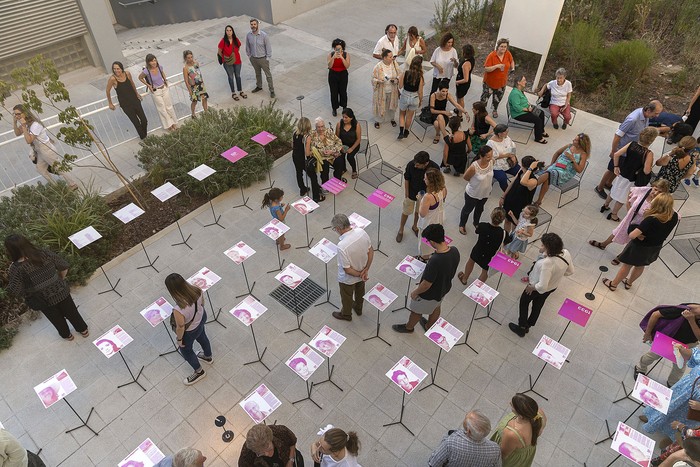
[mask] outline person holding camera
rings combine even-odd
[[[350,66],[350,57],[346,51],[346,44],[344,40],[337,38],[332,42],[332,50],[327,58],[328,70],[329,68],[328,81],[330,90],[331,98],[332,116],[337,117],[337,110],[339,106],[345,109],[347,105],[348,70]]]
[[[399,76],[398,75],[398,68],[394,60],[394,55],[390,49],[383,49],[381,55],[381,59],[375,66],[372,73],[373,95],[373,111],[375,119],[374,127],[379,130],[380,124],[388,119],[393,127],[397,126],[394,116],[398,103],[399,94],[398,89]]]

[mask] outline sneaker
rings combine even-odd
[[[693,180],[694,187],[697,188],[699,187],[699,181],[697,177],[693,177],[692,182]]]
[[[523,338],[527,332],[525,329],[516,324],[511,322],[508,326],[511,331],[516,334],[520,337]]]
[[[691,184],[691,183],[690,179],[684,179],[684,181],[683,181],[686,186],[690,186]]]
[[[250,92],[255,93],[256,93],[262,90],[264,88],[260,87],[256,87]]]
[[[195,372],[184,380],[184,384],[188,386],[195,384],[198,381],[202,379],[206,376],[206,372],[203,368],[199,370],[201,371]]]
[[[207,357],[204,355],[203,351],[201,351],[197,354],[197,358],[200,360],[205,362],[209,364],[213,364],[213,356]]]
[[[552,125],[554,129],[559,129],[559,125],[557,123],[553,123]]]
[[[408,138],[409,134],[410,133],[408,129],[405,129],[404,132],[403,136],[404,138]]]
[[[271,91],[270,96],[270,98],[274,99],[276,96],[274,91]]]
[[[635,364],[633,375],[633,379],[636,381],[639,374],[647,375],[646,374],[646,372],[641,371]]]
[[[567,129],[567,125],[568,127],[567,123],[563,123],[562,125],[562,129]]]
[[[426,318],[422,317],[421,316],[420,323],[421,325],[426,332],[428,331],[428,322]]]
[[[393,326],[392,324],[392,328],[395,332],[402,333],[413,333],[415,329],[408,329],[405,324],[394,324]]]

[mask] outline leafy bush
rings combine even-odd
[[[153,183],[158,185],[168,180],[181,190],[213,197],[239,185],[248,186],[255,182],[264,179],[274,160],[260,145],[251,141],[251,137],[262,131],[267,131],[277,136],[276,140],[267,146],[270,151],[289,143],[292,136],[294,121],[293,115],[276,108],[271,103],[257,107],[239,107],[229,110],[210,110],[201,114],[172,133],[147,138],[142,144],[142,148],[136,156]],[[203,182],[198,181],[186,173],[201,164],[205,164],[218,171]],[[233,146],[237,146],[250,154],[233,164],[219,155]]]
[[[591,23],[583,21],[577,21],[569,26],[558,28],[554,37],[552,49],[554,53],[568,72],[568,76],[573,82],[577,89],[586,90],[594,89],[608,77],[604,67],[604,61],[601,54],[603,39],[602,28],[596,23]]]
[[[17,326],[6,326],[4,327],[0,327],[0,350],[4,350],[10,348],[12,341],[14,337],[18,332]]]
[[[646,74],[652,66],[655,56],[654,50],[643,40],[633,40],[631,41],[624,41],[616,43],[604,52],[605,69],[609,70],[611,74],[615,76],[621,86],[629,86],[634,84]]]
[[[454,6],[451,0],[437,0],[434,5],[434,16],[431,22],[438,36],[442,35],[447,30],[454,8]]]
[[[82,285],[91,275],[108,257],[117,224],[116,219],[110,214],[111,210],[102,197],[90,188],[76,191],[70,190],[64,182],[54,184],[42,184],[35,186],[25,186],[14,189],[12,197],[4,198],[0,201],[0,237],[4,239],[8,234],[17,233],[25,236],[37,246],[49,248],[59,253],[70,263],[69,282]],[[102,239],[79,250],[68,240],[68,236],[91,225],[104,237]],[[3,270],[7,269],[9,261],[3,247],[0,251],[0,266]]]

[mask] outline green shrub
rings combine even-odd
[[[454,7],[452,0],[437,0],[434,5],[434,9],[435,13],[431,22],[436,32],[436,35],[439,36],[447,30],[452,14]]]
[[[603,40],[602,28],[596,23],[578,21],[567,27],[561,27],[557,29],[553,42],[552,49],[553,53],[568,71],[568,76],[577,88],[583,91],[594,89],[608,77],[604,65],[604,61],[601,53]]]
[[[6,326],[0,327],[0,351],[10,348],[14,337],[18,332],[17,326]]]
[[[655,59],[655,52],[644,40],[633,40],[631,41],[624,41],[616,43],[609,48],[605,50],[604,55],[605,69],[615,76],[620,85],[625,86],[630,86],[638,82],[650,69]]]
[[[294,117],[290,112],[283,113],[271,103],[258,107],[240,107],[230,110],[210,110],[201,114],[172,133],[146,138],[137,156],[141,166],[145,169],[151,181],[158,185],[168,180],[183,191],[205,195],[213,197],[239,185],[247,186],[264,178],[273,161],[272,157],[266,153],[260,145],[251,141],[251,137],[262,131],[267,131],[277,136],[276,140],[268,145],[270,151],[289,143],[293,133]],[[205,164],[218,171],[203,182],[198,181],[186,173],[201,164]],[[233,164],[219,155],[233,146],[237,146],[250,154]]]
[[[70,263],[69,282],[82,285],[90,276],[108,258],[118,221],[111,214],[111,209],[100,195],[90,188],[76,191],[70,190],[64,182],[53,184],[42,184],[35,186],[23,186],[13,190],[13,196],[0,200],[0,236],[3,240],[8,234],[17,233],[25,236],[37,246],[49,248],[59,253]],[[79,250],[68,240],[68,236],[91,225],[104,237],[102,239]],[[0,252],[0,267],[6,269],[9,261],[3,247]]]

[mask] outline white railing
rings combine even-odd
[[[29,147],[22,136],[15,136],[13,129],[0,133],[0,196],[7,196],[12,188],[23,185],[36,183],[43,178],[36,173],[35,166],[29,159]],[[123,112],[110,110],[106,98],[76,108],[79,114],[87,119],[94,128],[95,132],[108,150],[120,144],[138,137],[136,130]],[[171,96],[176,114],[179,120],[190,116],[190,98],[181,74],[168,77]],[[147,94],[145,86],[140,86],[136,90],[144,96],[142,103],[148,122],[149,133],[162,127],[154,104]],[[53,137],[60,154],[76,154],[78,163],[94,156],[90,151],[80,150],[64,144]],[[56,135],[63,125],[58,120],[58,114],[41,119],[51,135]],[[117,103],[116,95],[112,94],[112,102]]]

